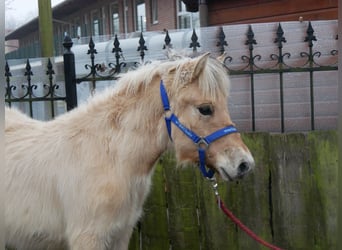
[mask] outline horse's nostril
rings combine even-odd
[[[246,173],[249,169],[249,165],[245,162],[244,162],[240,164],[238,168],[238,171],[239,175],[242,175]]]

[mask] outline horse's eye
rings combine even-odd
[[[208,116],[213,114],[213,107],[210,105],[202,105],[198,107],[197,107],[199,111],[202,115]]]

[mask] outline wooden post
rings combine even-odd
[[[39,16],[39,32],[41,47],[41,57],[52,57],[53,55],[54,48],[53,39],[53,27],[52,18],[51,1],[49,0],[38,0]]]

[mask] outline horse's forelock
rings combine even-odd
[[[228,96],[230,84],[227,71],[226,70],[222,65],[220,62],[215,59],[211,58],[208,59],[206,66],[202,72],[203,73],[199,75],[199,86],[202,90],[205,95],[210,95],[211,98],[215,99],[219,92],[225,96]]]
[[[184,61],[178,65],[174,78],[174,84],[177,89],[179,89],[183,86],[190,83],[195,80],[198,80],[199,87],[202,91],[204,96],[208,96],[209,98],[214,99],[220,94],[227,96],[229,91],[229,82],[228,75],[225,69],[220,62],[212,58],[208,58],[204,66],[201,71],[195,79],[193,79],[193,72],[196,66],[193,59],[182,60]]]

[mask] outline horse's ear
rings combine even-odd
[[[193,72],[191,76],[191,78],[192,80],[197,78],[203,70],[209,57],[210,53],[208,52],[195,59],[194,64],[195,64]]]
[[[178,60],[184,58],[184,56],[178,53],[173,49],[169,48],[167,48],[166,53],[167,58],[172,61]]]
[[[177,69],[175,65],[173,68],[172,66],[169,70],[168,68],[168,74],[171,74],[175,73],[176,69]]]
[[[227,52],[225,51],[221,54],[223,55],[218,56],[216,59],[223,64],[224,64],[224,62],[227,56]]]

